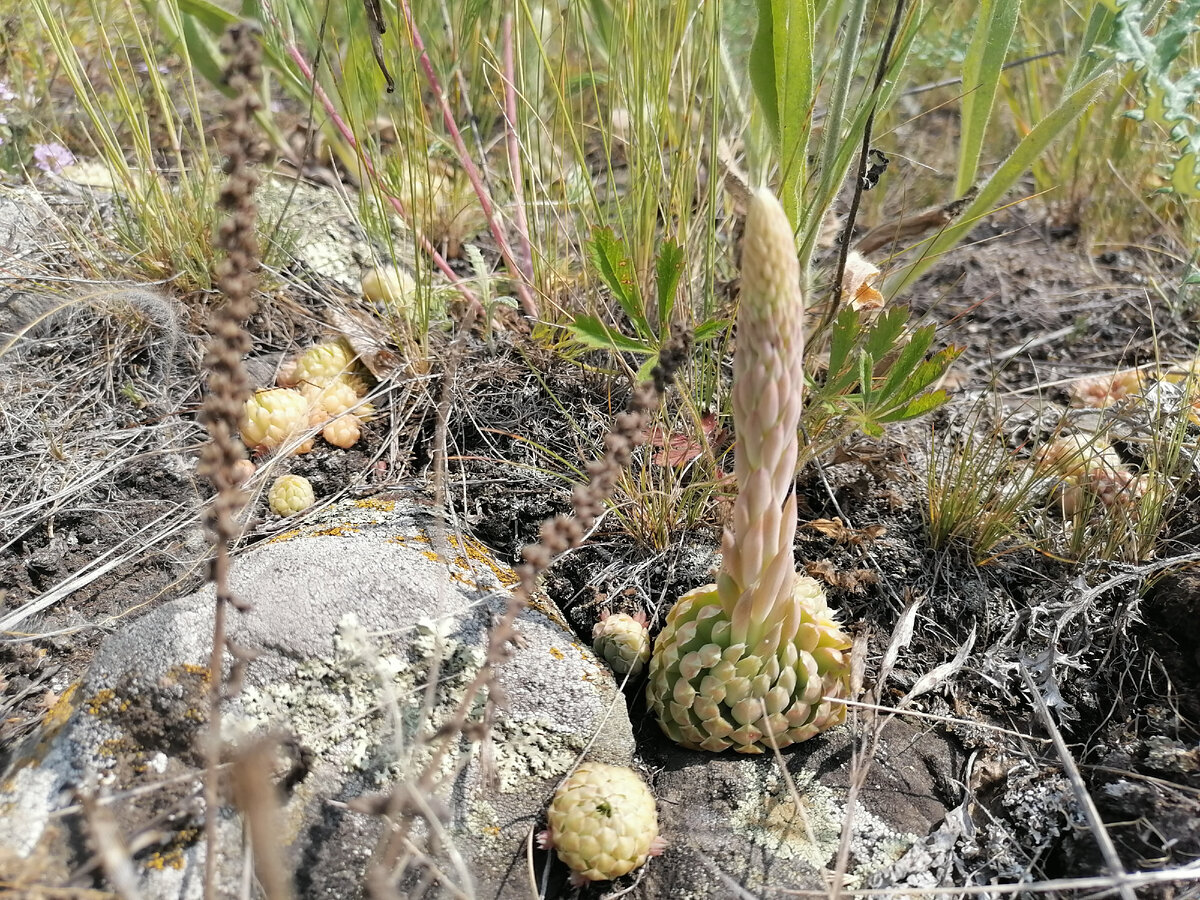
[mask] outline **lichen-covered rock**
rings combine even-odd
[[[658,802],[660,831],[669,849],[649,867],[633,895],[640,900],[722,900],[735,895],[731,883],[753,896],[777,896],[780,888],[824,891],[828,886],[822,871],[833,869],[847,818],[846,805],[856,742],[849,728],[844,726],[825,732],[821,741],[804,742],[781,755],[789,775],[785,779],[775,755],[702,755],[662,740],[642,749],[647,763],[656,772],[654,786]],[[847,887],[861,887],[873,873],[890,867],[943,820],[947,809],[938,799],[945,787],[936,780],[959,770],[963,761],[952,740],[896,720],[886,727],[853,811]]]
[[[527,897],[524,857],[528,826],[541,815],[559,780],[581,756],[622,766],[631,762],[634,741],[624,702],[609,671],[569,630],[555,607],[541,600],[518,619],[522,644],[499,672],[498,685],[505,695],[485,746],[460,735],[439,756],[433,736],[447,723],[485,658],[486,631],[506,601],[515,576],[468,536],[439,532],[426,506],[401,498],[346,501],[236,559],[231,579],[233,591],[254,604],[252,612],[228,617],[232,642],[257,654],[246,670],[241,692],[223,710],[223,734],[234,745],[266,732],[281,736],[277,779],[285,797],[278,842],[302,897],[350,898],[363,894],[368,861],[382,831],[381,819],[346,806],[357,797],[381,793],[430,771],[437,787],[422,794],[432,811],[443,813],[441,838],[432,841],[424,824],[416,821],[409,837],[468,896]],[[147,898],[199,897],[204,859],[201,736],[205,731],[213,602],[210,589],[162,606],[108,638],[86,676],[48,716],[42,733],[19,749],[0,783],[0,844],[25,860],[54,859],[62,865],[38,884],[65,883],[72,860],[84,859],[86,826],[76,811],[78,789],[117,797],[107,808],[125,838],[150,830],[156,838],[132,856],[140,892]],[[245,859],[239,815],[227,806],[220,817],[223,895],[236,895]],[[416,863],[397,882],[401,894],[428,872]],[[481,723],[485,708],[481,697],[470,705],[469,724]]]

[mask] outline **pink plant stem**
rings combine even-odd
[[[382,189],[382,184],[372,159],[360,148],[352,130],[339,114],[326,93],[317,81],[313,71],[298,49],[292,43],[285,43],[286,50],[313,89],[324,109],[349,145],[359,153],[366,170]],[[482,314],[482,306],[476,296],[471,292],[427,238],[418,232],[402,202],[384,190],[383,195],[399,216],[413,228],[417,241],[421,247],[469,303],[475,314]]]
[[[514,223],[520,245],[520,265],[527,281],[533,284],[532,254],[524,201],[523,178],[517,130],[517,112],[512,22],[512,13],[504,15],[503,24],[504,108],[509,167],[515,202]]]
[[[441,109],[445,126],[455,146],[459,159],[478,197],[481,209],[488,223],[489,228],[506,263],[515,276],[514,285],[521,306],[526,315],[535,318],[539,315],[537,305],[531,293],[523,270],[519,265],[501,228],[495,208],[483,183],[478,169],[471,157],[454,119],[443,89],[431,63],[411,10],[408,0],[400,0],[413,46],[416,50],[428,83]]]

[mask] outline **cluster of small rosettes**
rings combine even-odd
[[[1137,395],[1147,384],[1149,379],[1140,370],[1132,369],[1109,374],[1099,375],[1076,379],[1067,387],[1073,406],[1089,408],[1105,408],[1123,399]]]
[[[281,387],[257,392],[245,402],[240,419],[241,437],[246,446],[257,453],[270,452],[290,443],[293,454],[307,453],[314,445],[313,437],[299,440],[306,432],[319,430],[326,442],[347,450],[361,439],[361,425],[374,414],[374,407],[364,399],[370,388],[359,372],[356,354],[341,340],[313,346],[283,367],[277,379]]]
[[[1056,495],[1062,515],[1069,520],[1084,514],[1120,510],[1135,520],[1139,517],[1142,499],[1153,491],[1153,482],[1148,476],[1135,474],[1126,467],[1119,454],[1103,436],[1068,433],[1056,437],[1039,448],[1033,457],[1038,469],[1059,479],[1056,489]]]

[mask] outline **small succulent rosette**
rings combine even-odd
[[[649,857],[661,854],[666,844],[659,836],[657,811],[653,795],[639,776],[630,768],[594,762],[583,762],[558,788],[547,811],[549,827],[538,835],[539,847],[556,850],[558,856],[572,871],[572,883],[578,885],[591,881],[611,880],[626,874],[643,865]]]
[[[279,477],[272,484],[268,492],[268,502],[272,511],[281,517],[285,517],[299,513],[314,505],[315,501],[314,489],[308,479],[298,475],[288,474]]]
[[[593,649],[610,667],[618,677],[628,677],[631,681],[640,676],[650,656],[651,644],[645,613],[640,612],[635,615],[605,611],[593,629]]]

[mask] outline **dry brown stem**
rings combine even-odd
[[[210,665],[211,681],[207,743],[207,768],[205,784],[205,897],[211,900],[217,893],[217,812],[219,804],[220,708],[223,697],[223,667],[226,605],[232,603],[239,611],[248,608],[232,595],[228,581],[230,560],[229,545],[238,535],[236,515],[245,502],[234,467],[246,454],[237,433],[240,414],[250,388],[241,360],[251,347],[243,323],[255,310],[254,289],[261,256],[255,235],[256,206],[253,195],[259,180],[253,168],[261,152],[252,118],[262,105],[256,91],[261,53],[257,38],[248,25],[230,27],[223,46],[228,56],[226,81],[236,92],[226,107],[226,120],[220,139],[228,178],[220,194],[220,205],[229,213],[218,230],[217,245],[226,255],[218,267],[216,283],[225,300],[213,309],[205,365],[209,375],[209,389],[200,418],[211,436],[201,453],[200,473],[215,487],[215,497],[204,520],[215,549],[210,578],[217,594]]]

